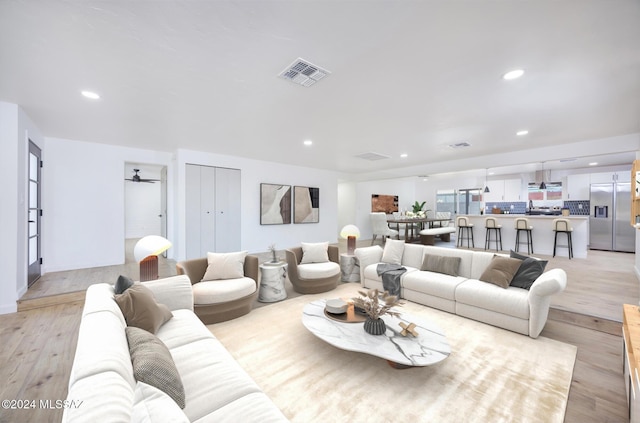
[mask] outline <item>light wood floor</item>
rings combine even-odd
[[[626,397],[622,374],[621,310],[624,303],[638,303],[638,283],[633,269],[634,254],[589,251],[589,259],[575,259],[542,257],[549,260],[548,268],[561,267],[567,271],[569,282],[565,292],[554,299],[550,319],[541,335],[578,346],[578,352],[565,419],[566,422],[627,422]],[[114,283],[119,273],[137,277],[137,265],[128,259],[124,265],[53,273],[43,276],[21,301],[21,308],[26,311],[0,316],[0,380],[4,381],[0,388],[0,399],[59,400],[66,398],[68,381],[77,339],[84,289],[92,283],[105,282]],[[20,422],[24,421],[59,422],[63,410],[37,408],[30,410],[0,410],[0,422]],[[170,260],[160,260],[160,276],[175,275],[175,263]],[[291,298],[298,295],[287,280],[287,292]],[[370,245],[370,240],[362,240],[358,246]],[[341,251],[346,251],[346,245],[340,242]],[[260,254],[263,262],[270,256]],[[264,305],[256,302],[256,307]]]

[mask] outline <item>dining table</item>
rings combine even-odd
[[[425,226],[427,223],[429,228],[433,228],[437,222],[441,226],[446,226],[451,222],[450,218],[415,217],[405,217],[393,218],[394,217],[386,219],[388,224],[396,224],[395,229],[398,230],[398,239],[400,239],[400,224],[405,224],[405,229],[404,240],[411,242],[419,240],[419,233]],[[411,231],[411,236],[408,235]],[[446,225],[443,223],[447,221]]]

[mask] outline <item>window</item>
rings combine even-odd
[[[539,184],[535,182],[530,182],[528,185],[528,198],[535,208],[536,207],[544,206],[543,207],[563,206],[562,195],[562,182],[545,182],[546,189],[540,189]]]

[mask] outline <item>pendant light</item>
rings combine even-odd
[[[542,181],[539,187],[540,190],[546,190],[546,185],[544,181],[544,162],[542,162]]]
[[[486,168],[485,179],[485,184],[484,193],[490,193],[490,190],[487,183],[488,177],[488,168]]]

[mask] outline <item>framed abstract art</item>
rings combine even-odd
[[[294,186],[294,223],[319,223],[319,188],[299,186]]]
[[[283,185],[262,183],[260,191],[260,203],[261,207],[260,212],[260,225],[287,224],[291,224],[291,206],[292,202],[291,189],[291,185]]]

